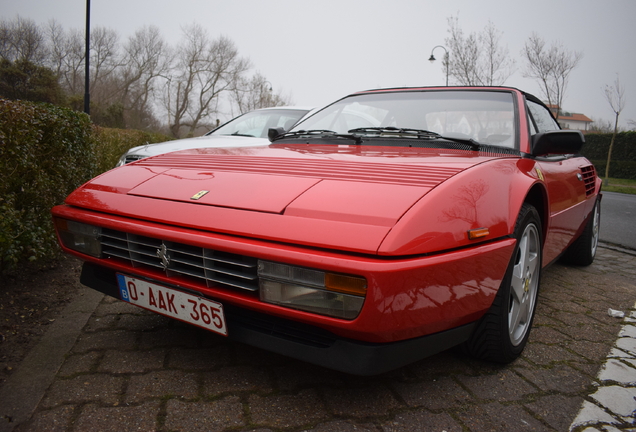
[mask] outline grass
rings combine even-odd
[[[636,180],[624,179],[608,178],[608,184],[605,184],[605,178],[602,189],[603,191],[630,194],[636,194]]]

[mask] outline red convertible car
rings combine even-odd
[[[151,157],[111,170],[81,186],[52,211],[62,249],[84,260],[81,282],[89,287],[151,311],[197,325],[228,338],[341,371],[367,375],[388,371],[459,344],[467,354],[497,362],[510,362],[519,356],[527,342],[534,317],[542,269],[560,258],[577,265],[589,265],[595,257],[599,232],[601,183],[592,164],[578,154],[585,140],[579,131],[562,130],[544,104],[534,96],[512,88],[495,87],[387,88],[356,93],[327,106],[288,132],[270,130],[270,146],[227,149],[195,149]]]

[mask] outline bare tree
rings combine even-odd
[[[241,114],[257,109],[271,107],[287,105],[291,104],[290,98],[279,93],[274,93],[270,83],[260,73],[256,72],[250,79],[240,78],[232,90],[232,98],[238,109]]]
[[[67,54],[65,45],[67,40],[67,34],[61,25],[55,19],[50,19],[44,30],[48,44],[48,55],[46,63],[56,74],[58,77],[61,76],[65,58]]]
[[[171,60],[169,47],[161,36],[158,28],[150,25],[139,30],[129,38],[124,48],[124,55],[121,62],[120,73],[120,82],[121,88],[120,99],[125,111],[126,126],[142,129],[155,121],[152,111],[152,102],[156,94],[156,82],[168,72]]]
[[[452,58],[448,57],[448,64],[443,66],[448,67],[448,74],[455,78],[460,85],[477,85],[477,71],[476,67],[478,62],[479,50],[477,37],[473,34],[465,36],[462,29],[459,26],[458,17],[449,17],[448,21],[450,36],[444,40],[452,54]]]
[[[612,133],[612,126],[611,122],[605,119],[600,118],[592,117],[593,122],[588,126],[588,131],[593,131],[599,133]]]
[[[620,114],[624,108],[626,100],[625,97],[625,89],[621,86],[618,73],[615,80],[612,85],[605,85],[604,92],[606,99],[615,115],[614,128],[610,144],[605,171],[605,184],[608,184],[609,171],[612,151],[614,143],[618,130],[618,122]]]
[[[46,39],[44,34],[33,20],[29,19],[24,19],[18,16],[13,20],[8,21],[4,20],[0,21],[0,58],[13,62],[18,61],[27,61],[40,66],[46,57]]]
[[[73,29],[66,31],[55,21],[49,21],[46,32],[49,44],[49,56],[48,63],[59,78],[61,86],[70,96],[77,95],[82,95],[84,92],[84,65],[85,55],[84,32]]]
[[[70,97],[70,104],[78,109],[77,104],[80,96],[84,94],[85,35],[83,30],[73,29],[66,31],[55,21],[50,21],[46,29],[49,48],[48,65],[57,75],[63,88]],[[91,103],[97,110],[94,114],[120,101],[120,87],[117,72],[120,68],[119,39],[116,31],[101,27],[94,27],[91,31],[91,60],[90,81]]]
[[[522,51],[522,54],[526,60],[526,70],[523,76],[535,79],[540,85],[543,94],[551,108],[556,108],[557,113],[556,116],[558,121],[559,111],[561,107],[571,72],[577,67],[582,57],[582,53],[569,51],[563,47],[560,43],[553,43],[550,47],[546,47],[545,41],[534,32],[526,42]]]
[[[122,127],[146,128],[157,123],[154,110],[159,102],[167,110],[169,130],[176,137],[184,134],[193,135],[196,129],[206,125],[207,117],[222,107],[227,108],[227,101],[238,106],[241,112],[261,107],[289,104],[289,97],[273,92],[264,77],[258,73],[250,79],[243,78],[251,63],[240,56],[232,41],[224,37],[212,39],[200,25],[185,27],[183,41],[174,49],[167,44],[156,27],[143,27],[121,45],[116,31],[101,27],[94,27],[91,32],[91,118],[98,124]],[[32,21],[17,17],[14,21],[0,20],[0,60],[7,62],[23,61],[52,70],[51,79],[57,79],[63,91],[65,102],[79,110],[84,91],[85,39],[84,31],[75,29],[66,30],[52,19],[43,30]]]
[[[509,58],[507,48],[500,46],[501,34],[490,20],[481,33],[472,33],[465,35],[459,24],[459,18],[451,16],[448,20],[449,30],[449,36],[444,40],[450,50],[448,69],[449,73],[460,85],[481,86],[503,85],[514,70],[514,60]]]
[[[91,98],[96,103],[104,105],[109,105],[118,100],[117,92],[118,88],[115,72],[119,65],[120,60],[118,54],[118,49],[119,37],[116,31],[102,27],[94,27],[91,31],[91,57],[90,61],[91,69],[91,75],[90,86]]]
[[[200,69],[198,64],[203,57],[209,43],[209,39],[206,32],[199,26],[195,25],[183,30],[185,39],[177,48],[178,54],[175,60],[175,64],[168,75],[168,82],[165,88],[165,96],[164,101],[168,114],[170,131],[174,137],[179,137],[181,132],[181,128],[186,119],[195,88],[196,82],[196,77]]]
[[[200,26],[195,24],[184,29],[184,40],[177,49],[176,60],[166,88],[167,92],[164,101],[170,117],[170,130],[174,137],[180,137],[182,127],[187,127],[188,135],[193,135],[198,126],[203,125],[201,121],[215,111],[221,94],[233,88],[235,84],[249,67],[249,61],[239,57],[238,52],[232,41],[224,37],[220,37],[215,40],[211,40],[207,32]]]
[[[479,40],[484,54],[480,66],[481,84],[491,86],[503,85],[514,71],[515,65],[515,61],[509,57],[508,48],[503,48],[499,45],[502,33],[497,30],[492,22],[489,21],[483,31],[479,36]]]

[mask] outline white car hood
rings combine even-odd
[[[205,148],[240,147],[245,147],[265,145],[269,145],[269,140],[265,138],[225,135],[208,135],[199,137],[182,139],[147,145],[134,148],[128,151],[125,155],[136,155],[144,157],[148,157],[157,155],[186,149]]]

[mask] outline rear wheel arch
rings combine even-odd
[[[578,266],[588,266],[594,261],[598,246],[600,233],[601,203],[601,197],[599,194],[595,200],[593,208],[589,215],[583,231],[579,236],[564,252],[561,257],[562,262]]]

